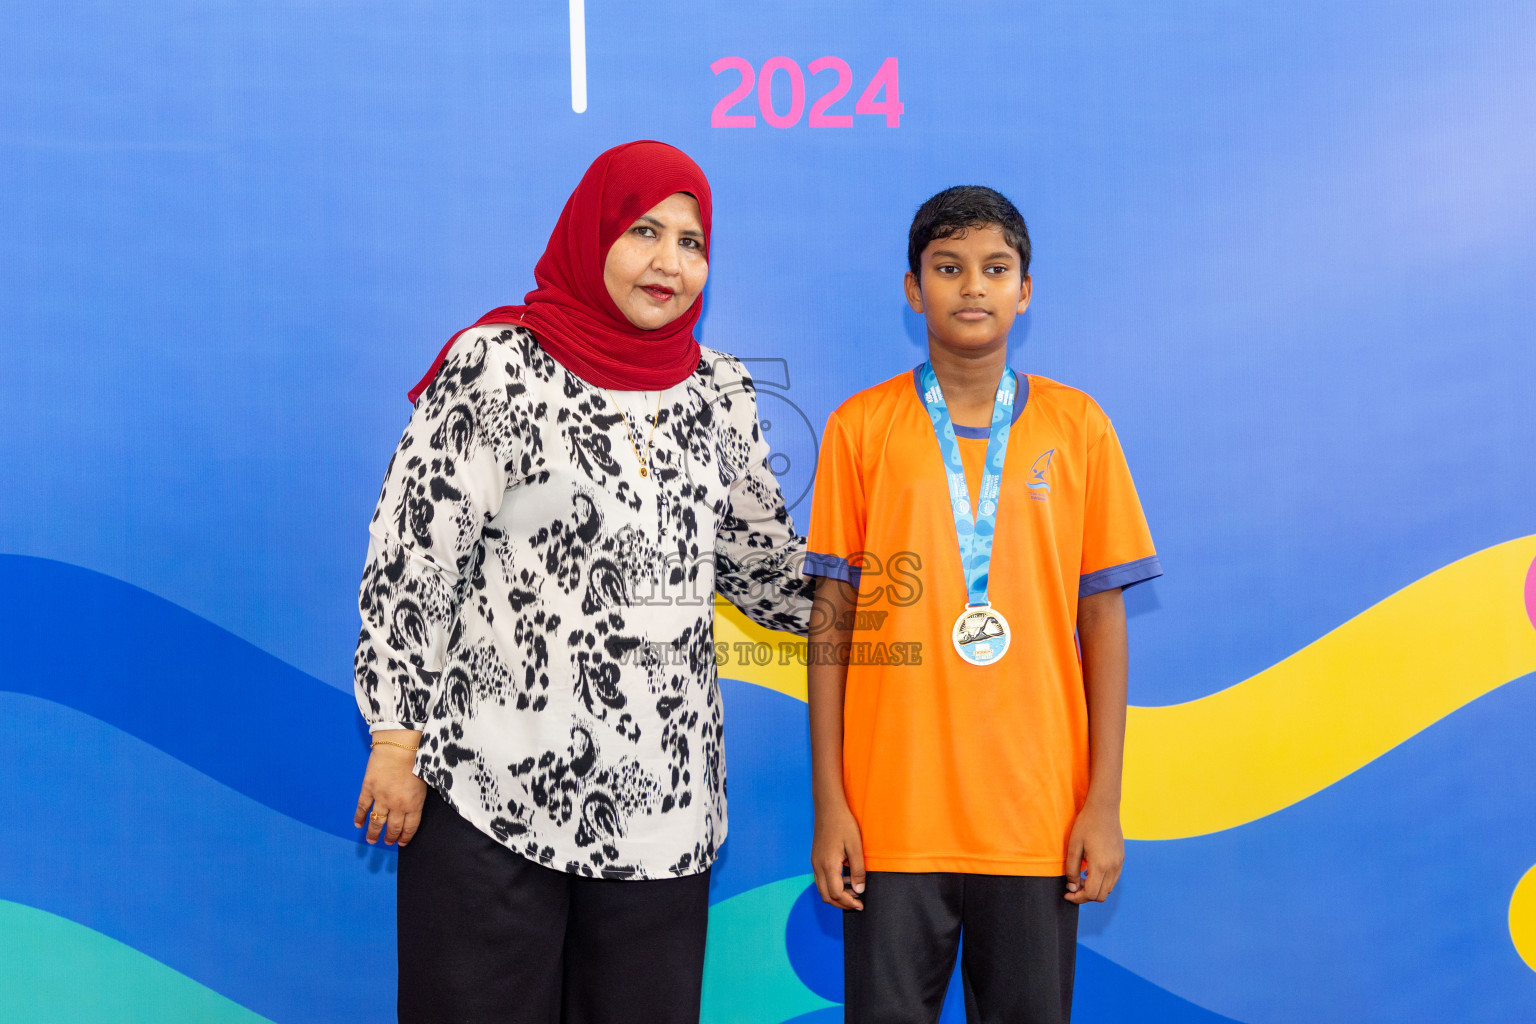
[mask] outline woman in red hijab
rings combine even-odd
[[[374,741],[354,821],[372,841],[398,842],[399,1013],[402,1021],[695,1023],[698,1018],[710,868],[727,833],[721,716],[713,647],[713,595],[718,589],[762,625],[805,633],[811,591],[799,569],[804,552],[768,463],[751,380],[737,359],[699,345],[693,334],[709,269],[711,198],[707,179],[684,153],[645,140],[607,150],[589,168],[559,217],[524,305],[498,308],[452,339],[411,395],[415,408],[391,463],[373,520],[359,604],[363,623],[355,661],[355,692]]]

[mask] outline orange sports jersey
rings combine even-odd
[[[1075,632],[1078,598],[1160,576],[1159,562],[1117,437],[1106,415],[1087,394],[1042,377],[1021,375],[1004,467],[990,567],[989,599],[1011,626],[1010,647],[996,664],[978,667],[962,660],[952,645],[952,627],[968,599],[940,449],[913,370],[851,397],[829,417],[817,469],[806,572],[852,581],[860,588],[845,698],[844,781],[848,802],[861,827],[866,866],[869,870],[1034,875],[1063,874],[1067,839],[1088,787],[1087,707]],[[975,509],[989,431],[955,425]]]

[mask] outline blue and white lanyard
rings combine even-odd
[[[973,516],[964,467],[952,422],[931,363],[925,362],[919,371],[923,401],[931,419],[945,465],[947,483],[968,593],[968,607],[988,605],[989,571],[1001,481],[1017,388],[1016,374],[1010,369],[1002,375],[994,402],[978,507]]]

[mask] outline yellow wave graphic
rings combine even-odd
[[[803,702],[807,700],[806,640],[792,634],[767,629],[753,622],[728,601],[717,595],[714,628],[718,671],[720,675],[782,692]]]
[[[1226,690],[1177,706],[1129,709],[1123,817],[1126,835],[1141,839],[1176,839],[1231,828],[1283,809],[1338,781],[1452,712],[1505,683],[1536,670],[1536,633],[1524,607],[1524,581],[1536,552],[1536,535],[1501,544],[1457,561],[1404,588],[1269,669]]]
[[[1185,838],[1232,828],[1283,809],[1333,784],[1452,712],[1505,683],[1536,670],[1536,633],[1523,601],[1526,576],[1536,558],[1536,535],[1501,544],[1461,559],[1409,585],[1274,666],[1230,688],[1181,705],[1129,708],[1122,819],[1127,837],[1144,840]],[[801,641],[759,628],[727,604],[716,617],[716,638],[729,644],[720,673],[805,699],[805,670],[797,658],[782,655]]]
[[[1509,928],[1513,944],[1526,965],[1536,972],[1536,867],[1532,867],[1521,879],[1512,895],[1508,913]]]

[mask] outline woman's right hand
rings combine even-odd
[[[427,789],[426,783],[414,774],[415,754],[405,747],[419,747],[421,732],[413,730],[389,730],[374,733],[372,747],[354,817],[354,826],[360,828],[367,824],[367,842],[374,844],[382,833],[386,842],[406,846],[415,834],[419,824]],[[382,739],[402,746],[381,744]]]
[[[812,854],[815,884],[824,902],[844,910],[863,910],[863,904],[859,897],[865,888],[865,873],[861,834],[857,820],[844,802],[838,807],[816,812]],[[843,868],[846,863],[850,873],[849,888],[844,885]]]

